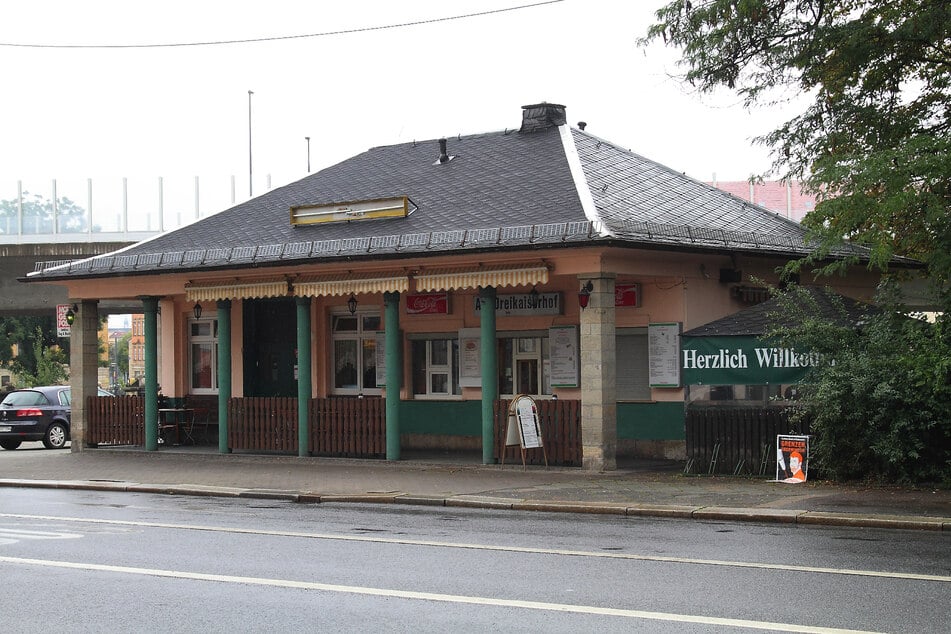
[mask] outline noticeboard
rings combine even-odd
[[[681,325],[678,321],[673,323],[649,323],[648,330],[649,382],[650,387],[680,387],[681,383],[680,364],[680,339]]]
[[[67,319],[67,314],[70,309],[69,304],[57,304],[56,309],[57,337],[69,338],[71,334],[71,329]]]
[[[551,387],[574,388],[579,386],[579,356],[577,326],[554,326],[549,328],[550,356],[550,381]]]
[[[461,387],[481,387],[481,330],[477,328],[464,328],[459,330],[459,336],[460,372],[459,383]]]

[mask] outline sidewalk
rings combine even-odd
[[[625,463],[616,471],[592,474],[575,468],[481,465],[479,454],[408,453],[398,462],[327,458],[301,458],[287,455],[219,454],[212,448],[167,448],[153,453],[134,448],[103,448],[79,452],[20,449],[0,455],[0,487],[39,487],[283,499],[300,502],[347,502],[416,504],[520,510],[618,514],[720,520],[877,527],[951,531],[951,490],[883,488],[813,482],[786,485],[757,478],[722,476],[683,476],[678,463],[664,461]]]

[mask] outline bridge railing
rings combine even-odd
[[[29,242],[136,241],[179,227],[246,201],[250,193],[246,178],[243,183],[232,174],[202,177],[154,178],[53,179],[41,181],[0,181],[0,244]],[[269,173],[256,188],[260,194],[272,188],[272,179]]]

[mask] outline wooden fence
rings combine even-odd
[[[145,399],[141,396],[110,397],[106,396],[87,396],[85,413],[86,429],[86,442],[95,445],[145,445],[144,422]]]
[[[548,465],[575,466],[582,466],[581,417],[580,418],[581,400],[560,399],[556,400],[541,399],[536,401],[545,452],[540,449],[531,449],[526,452],[526,464],[543,465],[547,454]],[[518,445],[504,447],[508,417],[509,400],[497,400],[494,405],[494,428],[495,446],[493,454],[497,460],[501,460],[502,450],[506,451],[505,462],[512,464],[521,464],[521,453]]]
[[[314,455],[352,457],[383,458],[386,452],[385,423],[385,400],[379,397],[352,398],[340,397],[312,398],[309,416],[311,430],[309,451]]]
[[[696,407],[687,409],[686,420],[686,445],[687,461],[686,472],[714,474],[719,473],[775,475],[776,436],[782,434],[809,434],[808,422],[794,422],[791,415],[796,410],[789,408],[748,407],[744,408]]]
[[[385,411],[383,398],[330,397],[312,399],[309,407],[310,436],[308,440],[308,451],[314,455],[371,458],[385,457]],[[230,399],[228,445],[232,449],[298,453],[298,400],[294,398],[245,397]]]

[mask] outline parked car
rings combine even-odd
[[[71,394],[70,386],[46,386],[15,390],[8,393],[0,404],[0,447],[7,450],[17,449],[23,441],[42,441],[47,448],[54,449],[63,448],[69,439]],[[97,392],[99,396],[113,396],[109,392],[100,388]]]

